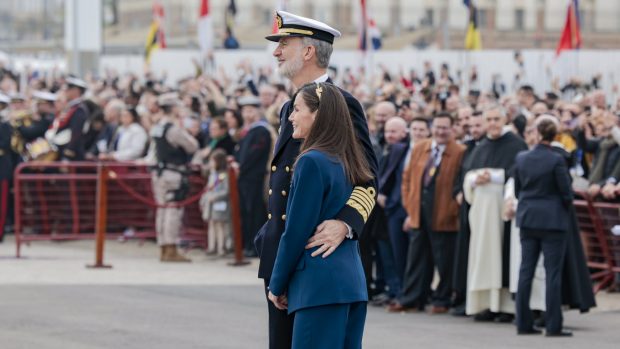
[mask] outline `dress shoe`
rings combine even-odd
[[[546,332],[545,335],[547,337],[571,337],[573,336],[572,332],[566,330],[562,330],[558,332]]]
[[[452,316],[463,317],[467,316],[466,312],[465,305],[461,305],[456,307],[455,307],[450,310],[450,313]]]
[[[542,331],[535,328],[531,328],[533,329],[522,330],[518,330],[517,333],[519,335],[541,335],[542,333]]]
[[[419,310],[417,307],[413,306],[405,306],[399,303],[400,302],[396,302],[391,304],[386,307],[386,311],[392,313],[414,312],[418,312]]]
[[[474,321],[479,322],[493,322],[497,314],[490,311],[491,310],[486,310],[479,313],[475,314],[474,319]]]
[[[369,301],[370,305],[375,306],[385,306],[391,304],[393,300],[387,293],[382,293],[375,296]]]
[[[446,307],[440,306],[433,306],[429,309],[428,313],[431,314],[443,314],[448,312],[450,310]]]
[[[494,321],[500,323],[510,323],[514,321],[515,316],[512,314],[502,313],[498,313],[495,318]]]

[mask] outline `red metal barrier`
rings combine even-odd
[[[17,258],[21,255],[21,244],[42,240],[58,240],[95,239],[97,208],[96,196],[98,181],[97,162],[52,163],[29,162],[20,164],[15,171],[14,179],[15,201],[15,237]],[[107,209],[105,213],[105,238],[110,239],[122,237],[143,239],[155,237],[155,209],[151,186],[151,175],[147,166],[133,163],[106,163],[102,166],[110,173],[106,178]],[[185,202],[186,206],[180,243],[190,246],[206,247],[207,225],[202,221],[197,200]],[[198,196],[205,186],[204,180],[198,175],[191,175],[190,180],[190,196]],[[131,194],[125,189],[131,188]]]
[[[584,199],[574,201],[581,236],[587,260],[587,265],[593,272],[590,276],[595,283],[593,291],[597,292],[610,286],[613,282],[615,277],[615,273],[620,273],[620,236],[615,236],[611,230],[616,225],[620,225],[620,204],[593,201],[586,193],[576,193]]]

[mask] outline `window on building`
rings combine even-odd
[[[525,13],[523,9],[519,9],[515,10],[515,29],[521,31],[523,31],[525,28]]]
[[[432,9],[426,9],[425,11],[425,15],[421,20],[420,25],[423,26],[432,27],[434,23],[433,19],[434,15],[434,10]]]
[[[477,10],[478,28],[486,28],[487,26],[488,21],[487,23],[488,10],[486,9],[479,9]]]

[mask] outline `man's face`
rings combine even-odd
[[[526,143],[530,148],[537,144],[539,136],[536,127],[533,122],[533,124],[532,125],[528,125],[525,129],[524,134],[524,139]]]
[[[216,122],[211,122],[209,125],[209,133],[212,138],[219,138],[225,135],[226,131],[225,129],[221,128],[219,124]]]
[[[415,143],[416,143],[421,140],[428,138],[430,135],[430,131],[426,122],[420,121],[413,121],[410,126],[410,132],[411,140]]]
[[[243,120],[244,120],[244,124],[248,125],[252,123],[257,120],[258,110],[256,106],[250,105],[246,105],[241,108],[241,112]]]
[[[403,120],[399,119],[394,119],[387,122],[385,126],[384,134],[385,140],[387,144],[394,144],[398,143],[402,141],[406,138],[407,133],[406,128],[406,124]]]
[[[37,113],[41,115],[46,114],[54,113],[54,105],[52,102],[44,101],[38,101],[36,105],[37,109]]]
[[[502,115],[500,111],[496,109],[492,109],[487,111],[484,116],[486,120],[487,126],[487,134],[491,139],[495,139],[499,138],[502,134],[503,128],[506,123],[506,117]]]
[[[265,86],[259,90],[259,98],[263,107],[266,108],[272,105],[274,102],[276,95],[277,91],[271,86]]]
[[[486,133],[486,127],[485,118],[481,115],[473,117],[472,116],[469,120],[469,130],[472,137],[476,140],[480,140]]]
[[[304,63],[303,56],[303,46],[302,39],[298,37],[292,37],[290,38],[282,38],[273,52],[273,56],[277,58],[278,64],[278,70],[280,74],[289,79],[291,79],[298,74],[303,67]]]
[[[536,117],[546,113],[548,112],[548,108],[546,104],[542,102],[537,102],[532,106],[531,111]]]
[[[375,121],[376,123],[378,128],[383,128],[387,120],[392,117],[396,115],[395,110],[395,108],[391,107],[388,105],[384,103],[379,103],[375,108]]]
[[[68,86],[66,89],[66,95],[68,100],[71,101],[81,96],[81,92],[79,88],[73,87]]]
[[[462,108],[458,110],[457,117],[457,121],[460,126],[465,134],[469,134],[470,130],[470,119],[472,114],[472,110],[469,108]]]
[[[432,129],[431,127],[433,137],[437,144],[446,144],[451,139],[452,135],[452,124],[449,118],[445,117],[434,118],[433,122]]]

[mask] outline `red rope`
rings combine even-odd
[[[128,194],[133,198],[149,206],[159,208],[176,208],[188,206],[198,201],[203,194],[208,191],[209,188],[206,186],[198,193],[184,200],[176,202],[164,204],[159,204],[154,200],[150,198],[144,196],[134,190],[131,186],[124,182],[121,178],[117,177],[113,171],[110,171],[111,177],[116,180],[120,187]]]

